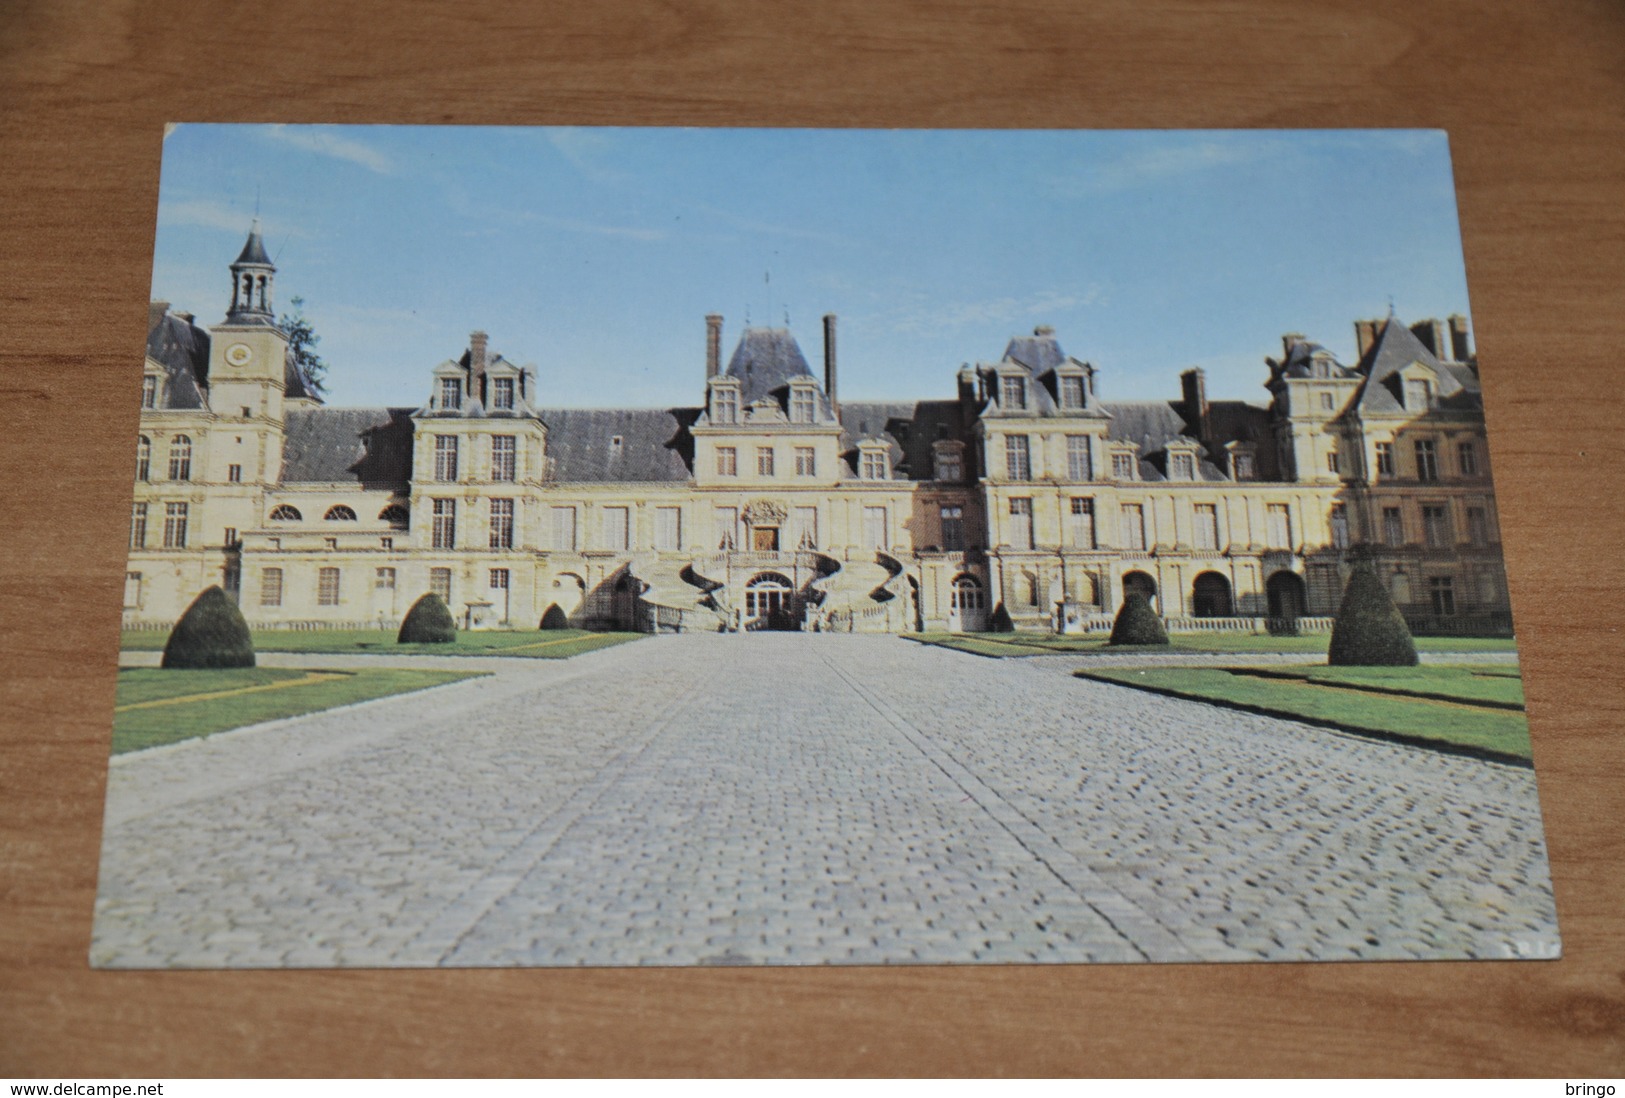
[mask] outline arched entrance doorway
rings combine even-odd
[[[986,632],[987,619],[986,596],[982,585],[975,577],[962,574],[954,579],[952,584],[949,626],[950,632]]]
[[[1268,578],[1266,585],[1269,617],[1281,621],[1294,621],[1303,615],[1306,604],[1304,580],[1291,571],[1279,571]]]
[[[1155,580],[1148,574],[1142,571],[1131,571],[1122,577],[1122,589],[1125,602],[1128,595],[1136,593],[1144,595],[1151,604],[1153,608],[1157,608],[1157,588]]]
[[[778,573],[768,572],[757,575],[747,585],[745,593],[745,628],[756,630],[779,630],[792,631],[798,629],[798,621],[794,612],[795,590],[789,579]]]
[[[1233,613],[1233,605],[1231,587],[1227,578],[1219,573],[1210,571],[1199,574],[1193,582],[1192,595],[1193,614],[1197,617],[1230,617]]]

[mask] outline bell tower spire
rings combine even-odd
[[[230,324],[275,324],[275,318],[272,289],[276,269],[265,250],[259,227],[257,215],[253,222],[246,242],[238,258],[231,265],[233,284],[232,297],[226,320]]]

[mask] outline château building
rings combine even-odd
[[[819,372],[786,328],[746,327],[724,363],[723,318],[707,316],[703,379],[696,364],[694,408],[555,408],[568,394],[541,394],[535,368],[514,364],[474,331],[464,352],[426,371],[420,407],[327,408],[293,361],[273,311],[274,268],[255,229],[234,264],[226,318],[208,329],[160,301],[150,311],[125,599],[126,625],[169,625],[204,587],[222,584],[256,627],[393,626],[417,596],[437,591],[467,627],[535,628],[544,618],[595,628],[679,629],[774,628],[873,631],[1020,629],[1077,631],[1105,626],[1128,591],[1150,595],[1172,628],[1261,629],[1282,620],[1313,628],[1335,611],[1353,550],[1368,552],[1414,626],[1433,629],[1511,628],[1477,374],[1464,317],[1406,326],[1394,318],[1356,323],[1360,359],[1351,365],[1295,333],[1268,364],[1268,404],[1208,399],[1201,369],[1186,370],[1177,400],[1115,403],[1099,397],[1096,366],[1066,354],[1048,326],[1011,340],[998,360],[960,368],[951,395],[902,404],[840,400],[835,316],[824,317]]]

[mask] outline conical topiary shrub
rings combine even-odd
[[[1346,586],[1335,621],[1328,652],[1328,664],[1335,666],[1415,666],[1419,661],[1414,642],[1404,618],[1369,561],[1359,561],[1355,565]]]
[[[457,630],[455,620],[443,599],[437,594],[430,592],[417,600],[409,610],[403,621],[398,634],[397,643],[452,643],[455,639]]]
[[[1162,621],[1146,596],[1138,591],[1127,594],[1117,616],[1108,642],[1109,646],[1130,645],[1169,645],[1170,641]]]
[[[992,611],[987,623],[987,630],[994,633],[1009,633],[1014,632],[1014,623],[1003,602],[999,602]]]
[[[556,603],[551,605],[544,613],[539,626],[540,630],[557,630],[569,628],[568,617]]]
[[[218,586],[210,586],[194,600],[171,631],[163,653],[161,666],[166,669],[206,669],[254,667],[256,661],[249,629],[235,602]]]

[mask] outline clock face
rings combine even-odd
[[[229,347],[225,353],[226,362],[234,366],[242,366],[248,363],[253,355],[249,346],[243,343],[236,343]]]

